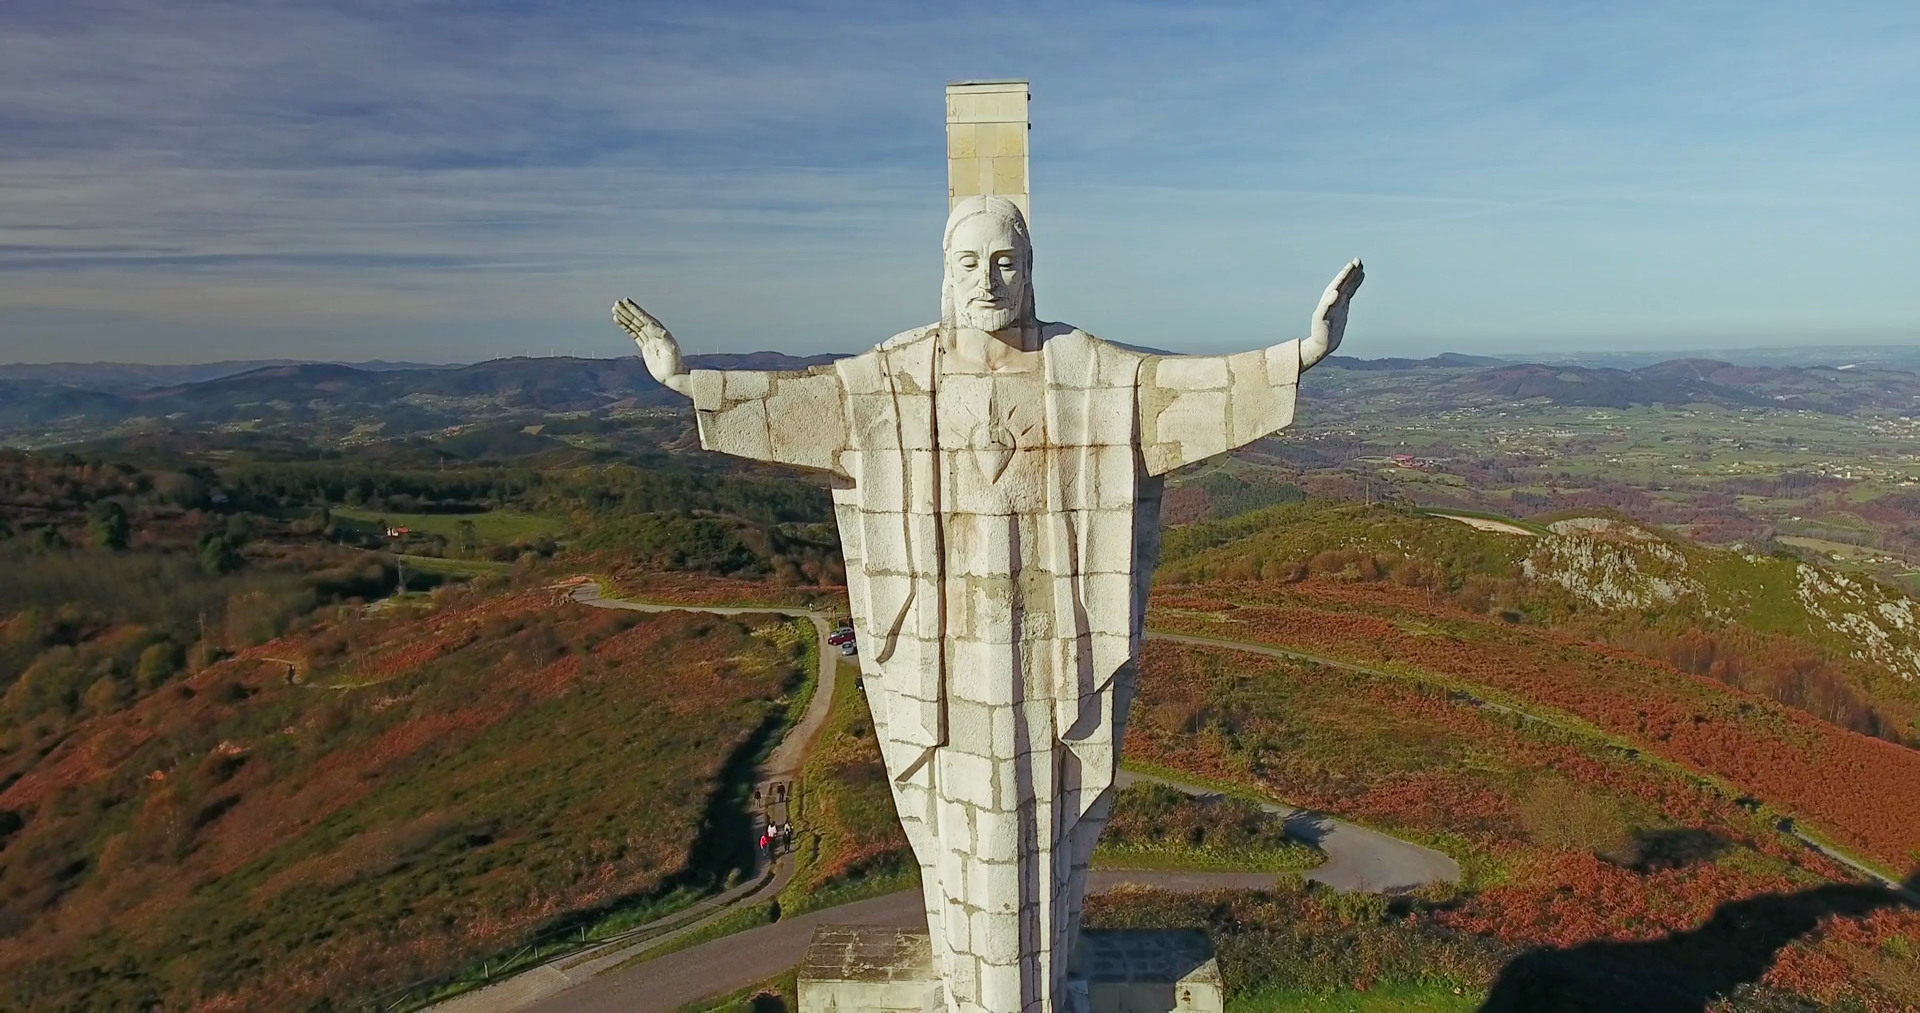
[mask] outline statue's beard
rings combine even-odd
[[[995,332],[1007,329],[1019,322],[1019,311],[1015,306],[993,307],[964,306],[959,310],[958,321],[962,326],[988,332]]]

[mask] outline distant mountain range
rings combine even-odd
[[[200,382],[272,367],[308,364],[308,360],[228,360],[201,364],[159,365],[100,362],[91,363],[0,364],[0,381],[18,380],[104,391],[134,390]],[[458,367],[422,363],[374,361],[341,363],[363,371],[438,369]]]
[[[1362,359],[1336,355],[1327,357],[1326,364],[1338,368],[1353,370],[1386,371],[1412,369],[1473,367],[1480,366],[1499,366],[1511,364],[1516,360],[1447,352],[1429,358],[1419,359],[1392,357],[1373,359]]]
[[[388,363],[234,362],[187,366],[92,364],[0,367],[0,439],[41,445],[91,437],[130,426],[190,429],[204,426],[322,424],[332,427],[377,425],[388,435],[438,430],[483,421],[685,403],[653,381],[639,357],[604,359],[512,357],[463,366]],[[1330,357],[1326,366],[1358,377],[1406,373],[1409,395],[1440,405],[1467,401],[1544,399],[1555,404],[1623,408],[1634,405],[1708,403],[1731,407],[1767,406],[1837,413],[1865,410],[1903,413],[1920,410],[1920,375],[1884,367],[1739,365],[1714,359],[1676,359],[1636,368],[1518,362],[1490,357],[1448,353],[1426,359]],[[691,356],[694,368],[795,370],[832,362],[838,355],[792,356],[774,352]]]
[[[1854,367],[1920,371],[1920,342],[1901,345],[1811,345],[1704,350],[1677,348],[1662,350],[1641,350],[1553,353],[1532,357],[1535,362],[1627,369],[1633,369],[1676,359],[1703,359],[1749,366],[1796,367]]]
[[[139,419],[188,426],[253,422],[381,421],[391,433],[450,426],[485,416],[574,412],[678,403],[681,399],[655,382],[638,356],[609,359],[515,357],[456,367],[395,364],[272,363],[196,381],[127,387],[131,374],[113,366],[69,366],[63,376],[98,369],[103,382],[93,385],[0,375],[0,433],[53,429],[98,431]],[[693,368],[796,370],[833,361],[834,355],[799,357],[771,352],[687,357]]]
[[[1560,405],[1626,408],[1634,405],[1708,403],[1729,407],[1776,407],[1843,415],[1865,409],[1906,412],[1920,407],[1920,376],[1908,371],[1877,368],[1794,367],[1743,366],[1709,359],[1675,359],[1631,370],[1623,369],[1529,363],[1505,365],[1473,372],[1460,378],[1460,390],[1517,401],[1541,398]]]

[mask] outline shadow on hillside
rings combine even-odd
[[[753,798],[758,766],[778,743],[788,726],[783,714],[769,715],[742,744],[730,754],[707,801],[700,834],[688,852],[685,875],[701,886],[719,886],[734,875],[751,876],[758,870],[760,858],[755,840],[761,828]]]
[[[1642,1011],[1649,1013],[1701,1013],[1715,999],[1762,977],[1780,949],[1811,932],[1825,916],[1861,916],[1886,907],[1919,906],[1911,895],[1920,892],[1920,871],[1907,879],[1908,896],[1882,886],[1829,885],[1788,894],[1765,894],[1722,905],[1702,927],[1645,942],[1592,942],[1566,948],[1540,948],[1526,952],[1505,966],[1493,985],[1480,1013]]]
[[[601,904],[569,912],[542,927],[538,935],[544,937],[592,925],[621,908],[689,890],[701,893],[716,891],[760,871],[760,856],[756,841],[762,826],[752,799],[758,767],[788,727],[783,714],[770,714],[727,758],[706,801],[700,831],[688,852],[682,869],[647,892],[621,895]]]

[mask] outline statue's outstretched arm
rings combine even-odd
[[[692,399],[702,445],[706,449],[752,459],[827,470],[839,469],[839,455],[848,442],[844,390],[835,371],[687,370],[676,340],[658,320],[627,298],[613,306],[614,320],[633,337],[650,372],[661,384]]]
[[[1365,275],[1358,259],[1345,266],[1325,291],[1310,323],[1308,338],[1226,356],[1151,356],[1142,363],[1138,381],[1139,428],[1142,453],[1148,474],[1159,475],[1246,444],[1286,427],[1292,421],[1299,374],[1338,348],[1344,334],[1350,300]]]

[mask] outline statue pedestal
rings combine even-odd
[[[1225,1005],[1221,975],[1210,944],[1200,932],[1174,930],[1084,930],[1070,967],[1068,991],[1085,993],[1087,1013],[1220,1013]],[[798,1013],[939,1013],[946,1007],[932,966],[928,936],[924,929],[821,926],[815,930],[798,979]]]
[[[944,1008],[937,976],[933,971],[927,930],[871,927],[820,926],[814,930],[798,979],[798,1004],[800,1013],[930,1013]]]

